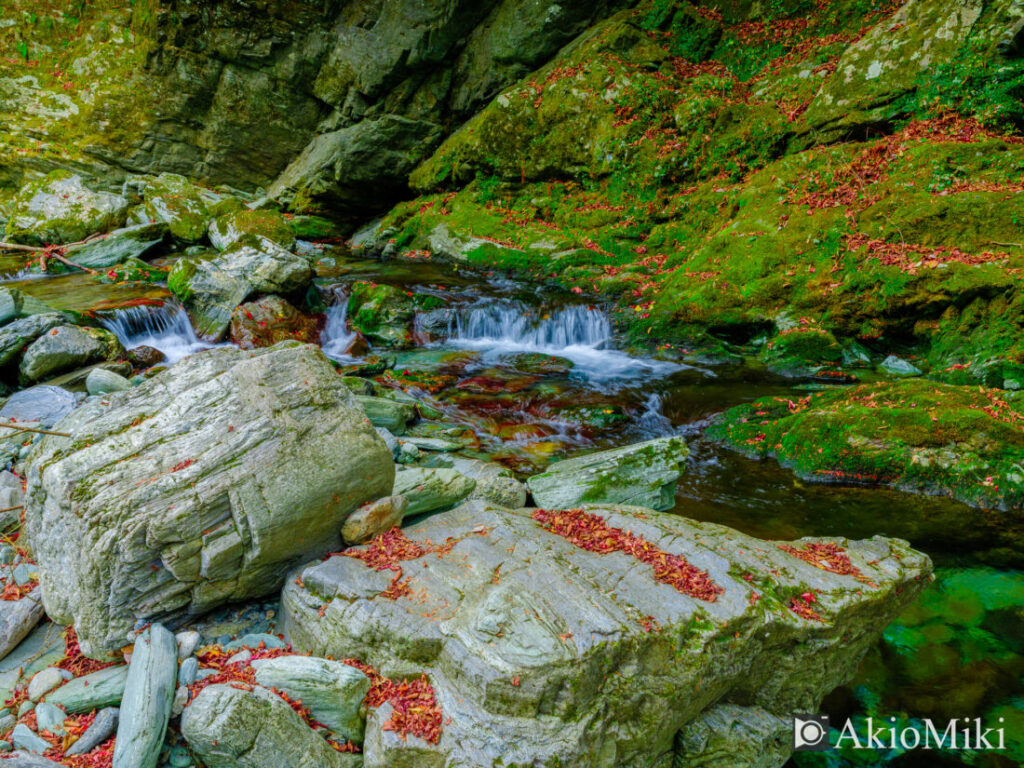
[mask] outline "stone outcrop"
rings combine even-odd
[[[53,171],[48,176],[23,188],[15,202],[12,214],[6,225],[5,235],[7,240],[35,245],[64,244],[82,240],[98,232],[106,232],[124,223],[129,203],[124,198],[104,192],[96,192],[86,187],[81,176],[65,171]]]
[[[389,559],[373,555],[373,543],[309,566],[287,581],[282,598],[286,636],[299,652],[360,658],[387,675],[428,675],[443,717],[438,743],[388,733],[382,707],[368,722],[363,754],[367,766],[534,764],[625,768],[650,764],[673,753],[678,732],[703,718],[707,730],[717,729],[707,710],[725,704],[758,708],[779,718],[797,711],[814,711],[822,696],[852,676],[863,653],[930,579],[931,561],[899,540],[764,542],[725,528],[637,508],[594,507],[561,513],[503,509],[474,501],[404,530],[405,542],[391,542]]]
[[[120,647],[135,621],[203,611],[226,601],[268,593],[279,587],[287,566],[339,546],[342,521],[359,504],[391,493],[394,472],[391,456],[329,363],[316,348],[289,342],[254,354],[225,348],[193,356],[131,390],[88,403],[59,423],[59,430],[72,436],[43,439],[29,460],[26,527],[37,561],[48,614],[56,620],[75,624],[84,652],[95,655]]]

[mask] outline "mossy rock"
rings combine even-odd
[[[246,235],[263,237],[288,250],[295,246],[295,236],[284,216],[277,210],[250,210],[246,209],[222,215],[210,222],[208,233],[210,241],[218,250],[224,250]]]
[[[176,240],[186,243],[195,243],[201,241],[206,235],[209,216],[207,205],[196,187],[186,178],[176,174],[164,173],[149,183],[144,190],[145,212],[152,220],[164,222],[168,225],[171,234]]]
[[[906,491],[950,496],[973,506],[1008,511],[1024,509],[1024,473],[1019,469],[1024,458],[1024,407],[1001,390],[960,387],[918,379],[910,379],[815,393],[802,398],[768,397],[727,410],[707,431],[707,436],[750,456],[776,458],[807,481],[889,485]],[[1020,525],[1011,518],[1007,518],[1008,525]]]
[[[386,346],[402,348],[412,346],[411,323],[416,313],[417,305],[412,294],[394,286],[365,282],[355,282],[349,295],[348,314],[352,326],[373,342]]]
[[[129,205],[124,197],[103,192],[94,192],[86,186],[81,176],[64,170],[56,170],[39,180],[23,187],[13,202],[5,230],[5,239],[13,242],[30,244],[39,246],[77,242],[97,233],[105,233],[124,224]]]
[[[780,333],[767,343],[763,355],[767,365],[784,374],[800,376],[807,375],[824,366],[835,366],[842,362],[843,350],[831,332],[817,327],[798,325]]]

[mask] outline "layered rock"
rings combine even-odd
[[[86,187],[81,176],[65,171],[54,171],[43,179],[28,185],[20,191],[13,212],[7,223],[5,234],[8,240],[36,245],[62,244],[80,241],[98,232],[106,232],[124,223],[129,203],[124,198],[104,192],[95,192]]]
[[[391,493],[394,471],[390,454],[328,362],[316,348],[291,343],[252,353],[223,348],[191,357],[133,389],[90,402],[58,424],[70,436],[43,439],[29,461],[26,529],[36,556],[48,614],[56,620],[75,624],[84,652],[95,655],[120,647],[135,621],[203,611],[226,601],[268,593],[278,587],[289,564],[340,545],[339,529],[346,516],[361,503]]]
[[[295,294],[303,291],[310,285],[314,272],[307,258],[292,253],[264,238],[250,237],[240,239],[222,252],[180,259],[175,264],[168,278],[168,286],[181,300],[188,310],[198,334],[214,339],[221,338],[228,328],[235,308],[256,294]]]
[[[299,652],[360,658],[390,676],[428,674],[444,722],[437,741],[389,734],[388,715],[380,710],[369,721],[363,755],[367,766],[532,764],[637,767],[674,752],[677,733],[706,715],[716,703],[756,707],[777,718],[814,710],[823,695],[852,675],[863,653],[930,579],[930,561],[899,540],[763,542],[720,526],[697,523],[639,508],[594,507],[565,513],[503,509],[474,501],[405,530],[401,541],[389,533],[388,558],[372,543],[307,567],[286,583],[282,598],[286,635]]]

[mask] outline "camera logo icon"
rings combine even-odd
[[[830,749],[829,736],[829,719],[828,715],[806,714],[793,715],[793,742],[795,751],[826,751]]]

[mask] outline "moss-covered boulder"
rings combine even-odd
[[[284,340],[295,340],[307,343],[318,343],[322,324],[317,318],[302,313],[286,300],[278,296],[267,296],[254,301],[240,305],[232,314],[229,335],[232,342],[243,349],[252,349],[271,346]]]
[[[58,170],[50,173],[44,178],[23,187],[14,201],[5,229],[5,240],[35,245],[64,244],[83,240],[91,235],[108,232],[124,223],[130,203],[125,198],[105,192],[94,192],[86,186],[81,176],[68,171]]]
[[[973,506],[1004,510],[1024,510],[1024,408],[1011,393],[983,388],[952,386],[918,378],[815,393],[802,397],[770,397],[732,408],[707,430],[707,436],[751,456],[776,458],[807,481],[890,485],[903,490],[951,496]]]
[[[236,307],[257,294],[293,295],[303,293],[311,283],[314,273],[311,264],[306,258],[288,251],[268,240],[247,235],[221,253],[212,253],[179,259],[172,268],[168,278],[168,287],[184,304],[198,333],[213,339],[220,339],[227,330]]]
[[[76,264],[89,269],[101,269],[128,261],[137,260],[159,247],[164,242],[168,232],[168,226],[162,222],[155,222],[121,228],[68,250],[68,258]],[[48,271],[59,272],[69,268],[59,262],[53,262],[47,266]]]
[[[824,367],[836,366],[843,361],[843,350],[831,332],[814,326],[798,325],[779,333],[766,344],[763,354],[764,361],[775,370],[786,375],[798,376],[807,375]]]
[[[174,239],[184,243],[197,243],[206,236],[209,219],[209,213],[207,204],[196,187],[186,178],[178,174],[164,173],[148,183],[143,192],[145,200],[145,214],[152,220],[165,223]]]
[[[360,659],[385,675],[428,676],[432,696],[422,698],[422,729],[405,733],[401,723],[370,716],[363,751],[366,766],[523,765],[641,768],[673,755],[681,766],[702,765],[700,739],[686,740],[691,750],[677,751],[676,735],[724,699],[788,719],[793,711],[815,711],[822,696],[855,673],[859,660],[888,624],[930,581],[930,561],[899,540],[765,542],[717,525],[703,524],[641,508],[597,506],[571,510],[509,510],[473,501],[301,569],[285,582],[281,604],[286,637],[300,653]],[[766,763],[736,760],[731,768],[752,768]]]
[[[245,236],[250,235],[262,237],[286,249],[292,249],[295,244],[295,234],[282,214],[275,210],[251,210],[245,209],[219,216],[210,222],[208,233],[210,241],[218,250],[224,250]]]
[[[361,281],[353,284],[348,302],[348,316],[352,327],[360,332],[372,342],[380,345],[399,348],[412,346],[412,321],[415,315],[417,306],[412,294],[392,285],[380,284]]]

